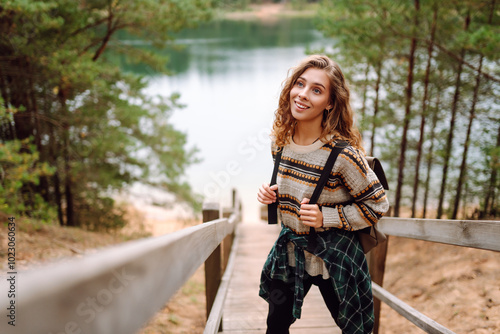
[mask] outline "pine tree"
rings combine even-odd
[[[159,71],[167,72],[165,59],[154,52],[124,44],[115,36],[121,31],[149,42],[159,48],[166,46],[172,38],[173,32],[210,18],[213,6],[210,0],[173,1],[169,0],[119,1],[102,0],[88,1],[54,0],[42,1],[27,1],[15,0],[0,4],[0,90],[6,110],[20,110],[12,114],[11,121],[5,114],[0,120],[2,145],[14,140],[33,141],[41,160],[54,168],[52,175],[40,174],[36,182],[26,182],[21,190],[25,203],[32,206],[33,191],[42,196],[45,201],[57,209],[59,223],[71,226],[87,225],[92,228],[119,226],[124,223],[123,212],[117,206],[110,195],[138,181],[170,191],[181,201],[199,208],[199,200],[181,178],[185,168],[196,161],[196,150],[187,148],[185,135],[172,127],[167,120],[171,112],[179,107],[176,96],[163,100],[146,96],[142,91],[146,84],[139,77],[124,73],[107,59],[107,50],[122,54],[130,60],[144,62]],[[26,152],[27,147],[20,147],[20,153]]]
[[[427,48],[427,60],[423,84],[424,86],[424,91],[422,105],[420,128],[420,136],[417,147],[417,156],[416,161],[414,182],[413,186],[412,207],[411,217],[415,219],[416,213],[416,204],[418,196],[420,164],[422,155],[422,150],[425,138],[425,127],[428,110],[428,105],[429,99],[428,95],[429,91],[431,68],[434,46],[433,47],[437,25],[438,15],[438,4],[434,1],[430,37],[430,42]]]
[[[396,189],[394,209],[394,216],[398,217],[400,214],[400,209],[401,195],[404,179],[405,162],[407,143],[407,135],[411,117],[411,108],[413,93],[413,81],[415,62],[415,56],[417,45],[417,39],[414,35],[411,40],[411,44],[409,53],[408,68],[407,82],[405,100],[405,112],[403,124],[403,130],[400,149],[398,168],[397,188]],[[416,0],[414,2],[415,7],[414,14],[414,24],[413,28],[415,32],[419,29],[419,21],[420,1]]]
[[[466,127],[471,126],[469,150],[482,148],[483,142],[489,153],[493,151],[495,138],[483,135],[481,144],[473,138],[476,120],[478,124],[489,129],[490,125],[486,118],[495,119],[493,108],[482,108],[485,117],[466,123],[464,106],[467,101],[477,100],[486,105],[495,105],[495,96],[500,80],[497,67],[500,41],[499,22],[495,9],[495,1],[416,1],[412,4],[401,1],[342,0],[324,2],[320,10],[318,27],[327,35],[336,38],[335,54],[351,78],[363,78],[352,82],[359,87],[363,97],[363,129],[370,129],[370,154],[378,154],[388,164],[387,173],[396,185],[394,207],[395,215],[399,215],[401,207],[406,199],[411,198],[412,216],[416,216],[422,156],[427,147],[427,162],[423,211],[424,216],[428,215],[428,204],[431,199],[430,185],[439,183],[433,177],[441,170],[441,189],[436,199],[439,217],[443,216],[445,199],[457,196],[457,186],[462,182],[458,176],[456,185],[450,181],[461,173],[455,162],[456,152],[462,152],[461,143],[467,140]],[[473,200],[472,196],[480,197],[474,185],[480,184],[483,176],[470,174],[467,198]],[[487,170],[491,178],[493,167],[486,160],[480,162],[482,170]],[[437,108],[429,108],[431,91],[435,92],[434,97]],[[481,78],[478,92],[474,93],[475,89],[472,78]],[[488,206],[494,197],[494,192],[489,191]],[[466,158],[462,176],[465,177],[468,163]],[[407,167],[406,160],[414,163]],[[407,170],[415,170],[413,176]],[[491,21],[486,20],[492,12]],[[427,118],[432,120],[428,126]]]
[[[475,85],[471,104],[469,113],[469,117],[467,130],[466,137],[464,144],[464,148],[462,157],[462,161],[460,167],[460,173],[457,185],[453,211],[451,219],[456,219],[458,213],[462,190],[463,185],[466,171],[467,160],[467,156],[470,144],[470,140],[472,127],[476,112],[476,105],[478,100],[478,96],[481,80],[481,73],[484,59],[484,55],[480,54],[479,59],[478,72],[476,75]],[[495,4],[495,0],[492,0],[490,7],[490,12],[489,12],[487,24],[490,26],[493,20],[493,15]],[[464,205],[465,205],[466,201],[463,201]]]

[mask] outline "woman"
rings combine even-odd
[[[354,115],[350,105],[348,88],[340,67],[326,56],[316,55],[307,58],[294,68],[284,84],[273,124],[273,157],[279,149],[282,154],[276,185],[263,184],[258,191],[258,201],[263,204],[270,204],[278,200],[278,215],[282,223],[282,230],[265,263],[261,277],[260,296],[268,301],[267,334],[289,333],[289,327],[300,315],[303,299],[312,284],[317,285],[332,316],[343,333],[372,333],[374,320],[371,282],[365,257],[358,239],[353,231],[375,224],[389,208],[384,190],[377,178],[366,162],[360,134],[354,124]],[[330,177],[316,204],[308,204],[331,149],[340,141],[348,141],[347,145],[338,156],[331,172]],[[318,242],[313,252],[305,251],[311,227],[316,229]]]

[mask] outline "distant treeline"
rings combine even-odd
[[[499,99],[500,87],[500,22],[498,0],[422,0],[406,1],[384,0],[336,0],[322,2],[318,22],[319,29],[337,40],[334,57],[346,71],[359,98],[360,122],[368,153],[380,157],[388,168],[392,186],[394,216],[400,216],[403,207],[411,208],[412,217],[484,218],[497,217],[499,213],[500,125]]]
[[[118,227],[124,225],[126,211],[114,203],[113,194],[137,182],[164,189],[175,195],[178,201],[196,207],[201,203],[183,179],[184,169],[196,160],[196,149],[186,148],[186,136],[172,127],[168,120],[172,110],[178,107],[176,95],[167,99],[153,98],[143,93],[144,81],[129,73],[125,73],[106,59],[106,51],[111,48],[114,54],[121,54],[131,61],[146,63],[158,72],[165,71],[166,59],[154,52],[121,43],[115,34],[123,30],[160,48],[168,43],[173,33],[206,20],[212,16],[215,1],[193,0],[174,1],[164,0],[79,0],[12,0],[0,2],[0,211],[48,220],[57,219],[62,226],[86,226],[95,229]]]

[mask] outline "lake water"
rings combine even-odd
[[[257,21],[221,21],[208,24],[196,29],[182,32],[178,35],[177,43],[185,45],[185,49],[170,52],[172,76],[160,75],[150,71],[146,72],[149,82],[148,93],[168,96],[175,92],[181,93],[180,102],[187,107],[174,111],[171,121],[175,128],[188,134],[188,147],[197,147],[200,151],[198,155],[203,161],[188,168],[186,177],[196,193],[202,194],[207,201],[221,202],[225,207],[230,204],[231,189],[236,188],[243,203],[244,220],[254,222],[259,220],[260,206],[256,199],[257,190],[262,183],[269,182],[273,168],[269,136],[282,82],[286,77],[288,69],[305,57],[307,49],[331,48],[333,41],[325,38],[314,27],[312,19],[288,18],[269,23]]]

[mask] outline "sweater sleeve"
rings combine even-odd
[[[331,205],[325,204],[322,208],[324,227],[330,227],[339,228],[352,231],[361,229],[376,224],[381,217],[389,210],[389,203],[385,192],[375,173],[370,168],[362,153],[352,147],[348,147],[342,151],[339,155],[332,171],[333,176],[339,178],[342,186],[346,189],[350,196],[348,201]]]

